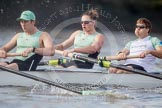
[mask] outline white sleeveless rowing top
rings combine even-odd
[[[154,49],[158,46],[162,46],[162,45],[161,41],[158,38],[154,37],[148,36],[143,39],[139,39],[132,41],[127,44],[125,48],[130,50],[130,54],[128,55],[137,55],[141,53],[146,50],[156,50]],[[141,58],[129,59],[126,60],[125,64],[135,64],[141,66],[148,72],[153,72],[157,69],[155,69],[156,66],[155,65],[156,57],[155,57],[150,54],[147,54],[145,58]]]

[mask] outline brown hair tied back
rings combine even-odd
[[[89,10],[84,13],[83,13],[82,17],[83,15],[87,15],[93,20],[97,20],[99,17],[99,15],[96,9],[93,9]]]

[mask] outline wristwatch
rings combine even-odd
[[[35,48],[36,49],[34,46],[32,52],[35,52]]]

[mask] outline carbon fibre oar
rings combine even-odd
[[[96,58],[99,60],[124,60],[120,58],[121,57],[115,56],[103,56]],[[138,55],[128,55],[125,59],[138,58],[142,58]],[[60,54],[62,55],[63,53],[63,51],[59,50],[55,50],[55,53]],[[73,57],[73,53],[69,53],[68,55],[69,57]]]
[[[34,80],[45,83],[46,84],[47,84],[57,87],[61,89],[63,89],[76,94],[83,95],[98,95],[107,94],[111,94],[111,95],[115,93],[111,93],[110,91],[103,91],[97,90],[99,91],[88,89],[90,88],[85,89],[87,88],[83,88],[72,86],[72,88],[68,86],[69,87],[64,87],[64,86],[49,80],[35,76],[21,71],[17,71],[3,66],[0,66],[0,69],[4,71],[12,73],[18,75]]]
[[[114,64],[109,61],[104,61],[91,58],[79,55],[74,54],[73,57],[74,58],[80,59],[88,62],[102,64],[104,68],[105,66],[107,68],[112,67],[124,70],[129,71],[133,73],[134,73],[147,76],[162,80],[162,76],[160,76],[156,74],[148,73],[144,71],[136,69],[132,69],[125,66],[121,66],[116,64]]]
[[[49,80],[35,76],[24,72],[15,70],[2,66],[0,66],[0,69],[5,71],[8,72],[22,76],[30,79],[45,83],[59,88],[70,91],[71,92],[77,93],[78,94],[82,94],[82,92],[78,90],[75,90],[78,88],[73,88],[73,89],[65,87],[61,85],[59,85],[59,84]]]

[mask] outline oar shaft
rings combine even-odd
[[[61,85],[59,85],[59,84],[49,80],[35,76],[27,73],[18,71],[11,69],[8,68],[3,66],[0,66],[0,69],[8,72],[22,76],[28,78],[41,82],[51,85],[64,89],[78,94],[82,94],[82,93],[73,89],[67,88]]]
[[[160,76],[157,74],[148,73],[144,71],[136,69],[129,68],[125,66],[120,66],[116,64],[112,64],[111,62],[110,67],[112,67],[124,70],[132,72],[138,74],[147,76],[151,77],[162,80],[162,76]]]
[[[147,72],[136,69],[132,69],[125,66],[120,66],[116,64],[112,64],[112,63],[108,61],[103,61],[91,58],[87,57],[77,56],[77,59],[85,60],[85,61],[93,63],[104,63],[105,62],[105,64],[103,66],[107,68],[112,67],[124,70],[129,71],[133,73],[139,74],[151,77],[162,80],[162,76],[157,75],[155,74],[147,73]]]
[[[79,59],[93,63],[98,63],[98,61],[99,60],[95,59],[88,57],[83,56],[75,54],[73,54],[73,58],[78,59]]]

